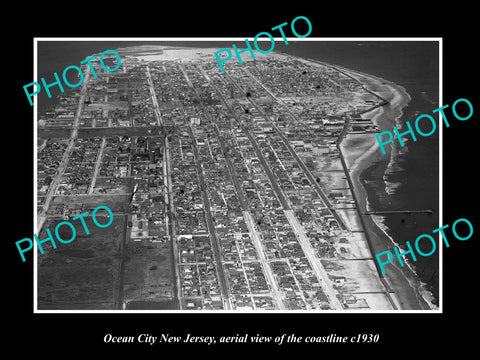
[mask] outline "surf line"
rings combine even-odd
[[[409,121],[404,122],[409,130],[400,133],[396,126],[393,127],[393,133],[387,130],[377,134],[375,136],[383,154],[387,154],[383,146],[392,142],[395,134],[400,145],[402,148],[405,144],[402,138],[407,135],[410,134],[413,141],[416,142],[417,140],[415,133]],[[416,131],[420,136],[425,137],[431,136],[436,130],[437,126],[435,118],[428,114],[421,114],[416,119],[414,124]],[[460,98],[454,102],[451,108],[453,114],[458,120],[463,121],[468,120],[473,114],[473,105],[467,98]],[[450,127],[447,117],[444,110],[450,106],[448,104],[432,111],[432,113],[440,113],[447,128]],[[460,116],[456,109],[457,104],[461,102],[467,104],[469,109],[469,114],[465,116]],[[425,132],[419,127],[420,120],[426,118],[431,122],[432,126],[431,130],[429,132]],[[384,135],[389,135],[385,142],[379,139]]]
[[[71,222],[67,221],[62,221],[57,224],[55,228],[55,234],[58,241],[62,243],[66,244],[70,243],[75,240],[76,236],[76,231],[75,227]],[[113,221],[113,212],[106,206],[99,206],[94,209],[91,216],[95,225],[100,228],[105,228],[111,225]],[[29,238],[25,238],[20,240],[15,243],[23,262],[26,261],[24,253],[33,249],[33,241]],[[51,232],[49,228],[46,228],[46,232],[49,236],[43,240],[39,240],[37,234],[34,234],[38,249],[39,249],[41,254],[45,253],[42,247],[43,243],[50,241],[54,249],[57,248],[56,244],[54,240]],[[61,238],[59,231],[60,227],[66,225],[71,229],[72,234],[70,239],[66,240]],[[104,209],[108,214],[105,216],[110,220],[105,224],[101,224],[97,221],[96,214],[99,209]],[[80,219],[81,222],[85,231],[86,235],[91,234],[89,230],[84,219],[84,216],[89,215],[88,211],[72,218],[72,220]],[[19,245],[24,242],[28,242],[29,244],[27,248],[23,248]]]
[[[435,240],[430,234],[421,234],[416,239],[414,245],[417,253],[424,257],[430,256],[436,251],[437,245]],[[451,228],[453,234],[458,240],[463,241],[468,240],[472,236],[474,231],[472,223],[467,218],[460,218],[454,222]],[[377,261],[383,274],[386,274],[384,265],[391,263],[395,259],[392,253],[389,249],[375,255]],[[401,258],[409,254],[410,254],[415,263],[417,260],[414,250],[409,241],[406,241],[407,251],[400,253],[397,246],[393,247],[397,260],[401,267],[404,267],[405,263]],[[444,231],[444,230],[450,226],[447,224],[432,231],[433,234],[440,233],[447,248],[451,246]],[[466,223],[469,229],[469,234],[463,237],[458,234],[455,227],[461,222]],[[433,248],[428,252],[424,252],[426,246],[423,246],[423,251],[419,245],[421,239],[428,238]],[[387,258],[385,261],[381,261],[381,256],[387,254]]]

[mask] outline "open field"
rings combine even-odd
[[[57,139],[65,141],[68,143],[68,140],[70,137],[72,129],[71,127],[67,128],[60,128],[57,127],[53,128],[38,128],[37,131],[39,144],[41,140],[48,139],[57,140]]]
[[[109,136],[126,136],[130,137],[139,136],[158,136],[160,131],[160,127],[156,126],[147,126],[143,127],[119,127],[87,128],[80,128],[78,131],[78,138],[85,138]]]
[[[121,245],[123,241],[125,222],[123,216],[116,216],[110,226],[106,228],[100,228],[95,225],[91,217],[85,217],[86,226],[91,234],[87,235],[80,221],[73,221],[77,234],[75,239],[70,243],[66,244],[56,241],[57,248],[55,250],[50,243],[44,243],[44,254],[38,253],[38,309],[49,309],[53,303],[56,309],[69,309],[73,310],[88,309],[94,302],[96,307],[101,303],[103,308],[114,309],[119,285],[119,273],[121,257]],[[59,229],[59,236],[67,241],[72,236],[69,226],[64,226]],[[47,220],[46,225],[53,234],[56,225],[62,220]],[[46,231],[42,231],[38,239],[43,239],[47,237]]]
[[[99,206],[106,206],[111,209],[115,213],[119,212],[123,213],[128,211],[130,195],[129,194],[121,195],[116,195],[95,194],[91,195],[85,195],[79,196],[75,195],[57,196],[54,197],[50,208],[63,204],[72,206],[78,204],[84,204],[85,211],[89,211]]]
[[[145,241],[135,241],[129,240],[126,245],[125,252],[125,267],[123,283],[124,302],[127,304],[127,308],[138,308],[139,303],[143,303],[147,302],[150,307],[155,309],[170,308],[174,305],[172,301],[173,292],[171,251],[170,244],[166,242],[162,243]]]
[[[117,178],[113,179],[110,177],[97,177],[96,180],[93,194],[101,196],[103,194],[98,190],[104,191],[108,194],[120,194],[131,193],[133,189],[133,179],[124,177],[125,178]]]

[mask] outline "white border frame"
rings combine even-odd
[[[439,245],[439,308],[435,310],[327,310],[320,311],[316,310],[267,310],[263,311],[227,310],[39,310],[37,300],[38,283],[37,272],[37,260],[38,252],[34,246],[33,264],[34,272],[33,312],[37,314],[48,313],[92,313],[96,314],[100,313],[129,314],[135,313],[154,314],[269,314],[358,314],[382,314],[386,313],[393,314],[417,313],[424,314],[443,314],[443,247]],[[252,42],[254,37],[228,37],[196,38],[192,37],[178,38],[172,38],[124,37],[120,38],[110,37],[101,37],[97,38],[87,37],[40,37],[33,39],[34,55],[34,62],[33,66],[34,82],[38,82],[38,42],[43,41],[133,41],[145,42],[149,41],[182,42],[190,41],[194,42],[211,41],[239,41],[243,42],[247,39]],[[287,37],[287,40],[298,41],[321,41],[325,42],[360,41],[422,41],[439,42],[439,97],[438,101],[439,107],[443,107],[443,37],[339,37],[323,38],[315,37],[297,38]],[[37,145],[37,138],[38,112],[37,99],[33,104],[34,114],[34,220],[33,229],[37,229]],[[439,126],[439,227],[443,226],[443,126]],[[284,41],[281,37],[274,37],[274,41]],[[271,39],[260,38],[256,41],[268,41]],[[348,68],[353,71],[357,70]]]

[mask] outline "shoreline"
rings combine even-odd
[[[342,71],[355,78],[367,89],[376,93],[380,92],[380,96],[388,100],[390,104],[375,108],[362,114],[362,117],[368,116],[380,130],[388,130],[399,125],[399,120],[403,114],[402,109],[407,106],[411,98],[403,87],[381,78],[343,68]],[[340,147],[348,165],[354,189],[356,195],[360,212],[369,210],[368,194],[361,182],[360,175],[374,163],[382,161],[382,156],[389,156],[387,171],[392,167],[399,150],[392,146],[387,149],[387,154],[383,155],[374,136],[360,135],[363,146],[367,150],[361,154],[345,145],[349,143],[348,134],[341,143]],[[394,267],[389,269],[384,277],[395,291],[396,297],[404,310],[435,310],[436,306],[431,302],[432,294],[425,289],[426,284],[422,283],[411,264],[407,262],[408,270],[393,263]],[[372,248],[376,251],[373,255],[398,245],[388,233],[382,222],[383,216],[368,216],[362,215],[366,229],[369,233]],[[384,180],[386,193],[390,191],[390,184]]]
[[[369,74],[316,60],[305,58],[301,58],[288,54],[281,54],[282,57],[292,57],[316,66],[327,66],[347,74],[355,78],[367,89],[388,99],[392,98],[390,104],[366,111],[360,116],[372,118],[372,122],[378,126],[380,131],[391,130],[394,125],[401,129],[401,120],[403,109],[407,107],[411,99],[405,88],[394,83]],[[387,170],[395,165],[395,158],[401,149],[392,142],[386,149],[387,155],[382,154],[374,137],[369,134],[362,134],[361,145],[357,147],[346,146],[348,143],[347,138],[351,135],[346,135],[339,144],[342,153],[346,160],[353,185],[352,190],[358,200],[357,204],[359,212],[368,209],[370,205],[367,192],[361,180],[361,174],[370,167],[381,160],[387,164]],[[428,295],[422,287],[426,287],[416,275],[411,263],[406,260],[406,267],[400,268],[398,264],[391,263],[392,266],[384,277],[380,274],[381,278],[387,279],[395,290],[394,296],[396,302],[402,304],[399,310],[410,310],[414,308],[422,309],[435,309],[428,300]],[[366,240],[375,251],[372,256],[381,251],[391,249],[392,245],[398,245],[389,235],[383,222],[384,216],[364,216],[360,215],[365,222],[364,229],[366,233],[373,234],[373,240]],[[385,176],[383,180],[386,190],[392,187],[393,183],[387,183]],[[146,50],[143,57],[147,58],[153,55]],[[404,273],[412,272],[411,278]],[[196,54],[200,59],[203,55]],[[385,108],[390,108],[388,112]]]
[[[376,106],[367,111],[362,112],[360,116],[370,118],[380,131],[391,130],[395,126],[402,128],[401,118],[403,114],[403,110],[412,99],[404,87],[377,76],[308,58],[301,58],[293,55],[282,54],[312,65],[318,65],[332,68],[359,81],[363,85],[364,89],[389,102],[383,106]],[[383,155],[373,134],[359,134],[361,140],[356,142],[354,147],[345,146],[352,136],[347,134],[338,145],[347,166],[353,187],[352,191],[356,196],[359,213],[366,211],[369,205],[368,194],[360,179],[360,175],[374,164],[384,162],[386,174],[395,166],[397,156],[402,154],[405,150],[393,142],[385,148],[387,154]],[[433,295],[427,288],[427,284],[423,283],[410,262],[406,261],[406,266],[402,267],[392,262],[393,266],[383,275],[378,271],[379,278],[385,280],[388,286],[395,291],[393,295],[401,310],[438,310],[437,306],[432,303]],[[360,215],[367,235],[367,241],[369,249],[373,249],[372,258],[376,254],[398,245],[388,233],[386,226],[382,223],[381,216]],[[395,184],[390,184],[383,173],[386,194],[390,193]],[[358,151],[359,147],[366,151]],[[359,146],[358,143],[364,144]]]

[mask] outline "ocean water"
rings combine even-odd
[[[394,146],[392,157],[387,156],[374,163],[360,174],[360,180],[366,189],[369,207],[371,211],[394,210],[432,210],[434,214],[391,214],[374,218],[375,222],[393,240],[389,246],[390,250],[396,244],[407,250],[406,241],[413,243],[420,234],[429,234],[439,226],[439,134],[438,130],[429,137],[417,136],[417,141],[407,141],[404,147]],[[328,42],[309,47],[299,42],[286,46],[284,52],[319,60],[357,70],[383,78],[404,87],[412,99],[402,110],[403,114],[396,122],[400,128],[407,120],[413,125],[417,116],[424,113],[429,114],[439,106],[439,59],[437,42],[405,42]],[[428,300],[437,306],[439,295],[439,260],[437,251],[429,257],[417,256],[417,262],[410,261],[409,266],[417,274],[427,291],[433,295]],[[429,130],[425,124],[425,131]]]
[[[375,219],[394,242],[402,247],[408,240],[412,243],[419,234],[429,233],[438,226],[439,197],[438,154],[439,150],[438,129],[431,137],[418,137],[418,142],[408,141],[403,149],[397,148],[392,157],[386,156],[363,171],[360,178],[366,190],[370,210],[433,210],[433,215],[421,214],[398,214],[379,217]],[[409,104],[403,110],[403,115],[398,121],[399,125],[409,120],[412,125],[419,114],[428,113],[439,106],[438,49],[438,42],[408,41],[350,41],[306,42],[291,40],[288,45],[277,43],[274,50],[285,53],[335,64],[377,76],[403,86],[411,97]],[[53,79],[52,74],[56,71],[60,76],[65,66],[76,65],[88,55],[109,49],[146,44],[204,47],[231,47],[232,41],[170,42],[102,41],[80,41],[74,42],[40,42],[38,49],[38,77]],[[410,262],[410,265],[433,296],[433,303],[438,305],[439,277],[438,251],[429,257],[417,257],[417,262]],[[50,99],[42,91],[38,98],[40,111],[46,110],[57,102],[54,98]],[[53,93],[60,93],[54,89]]]

